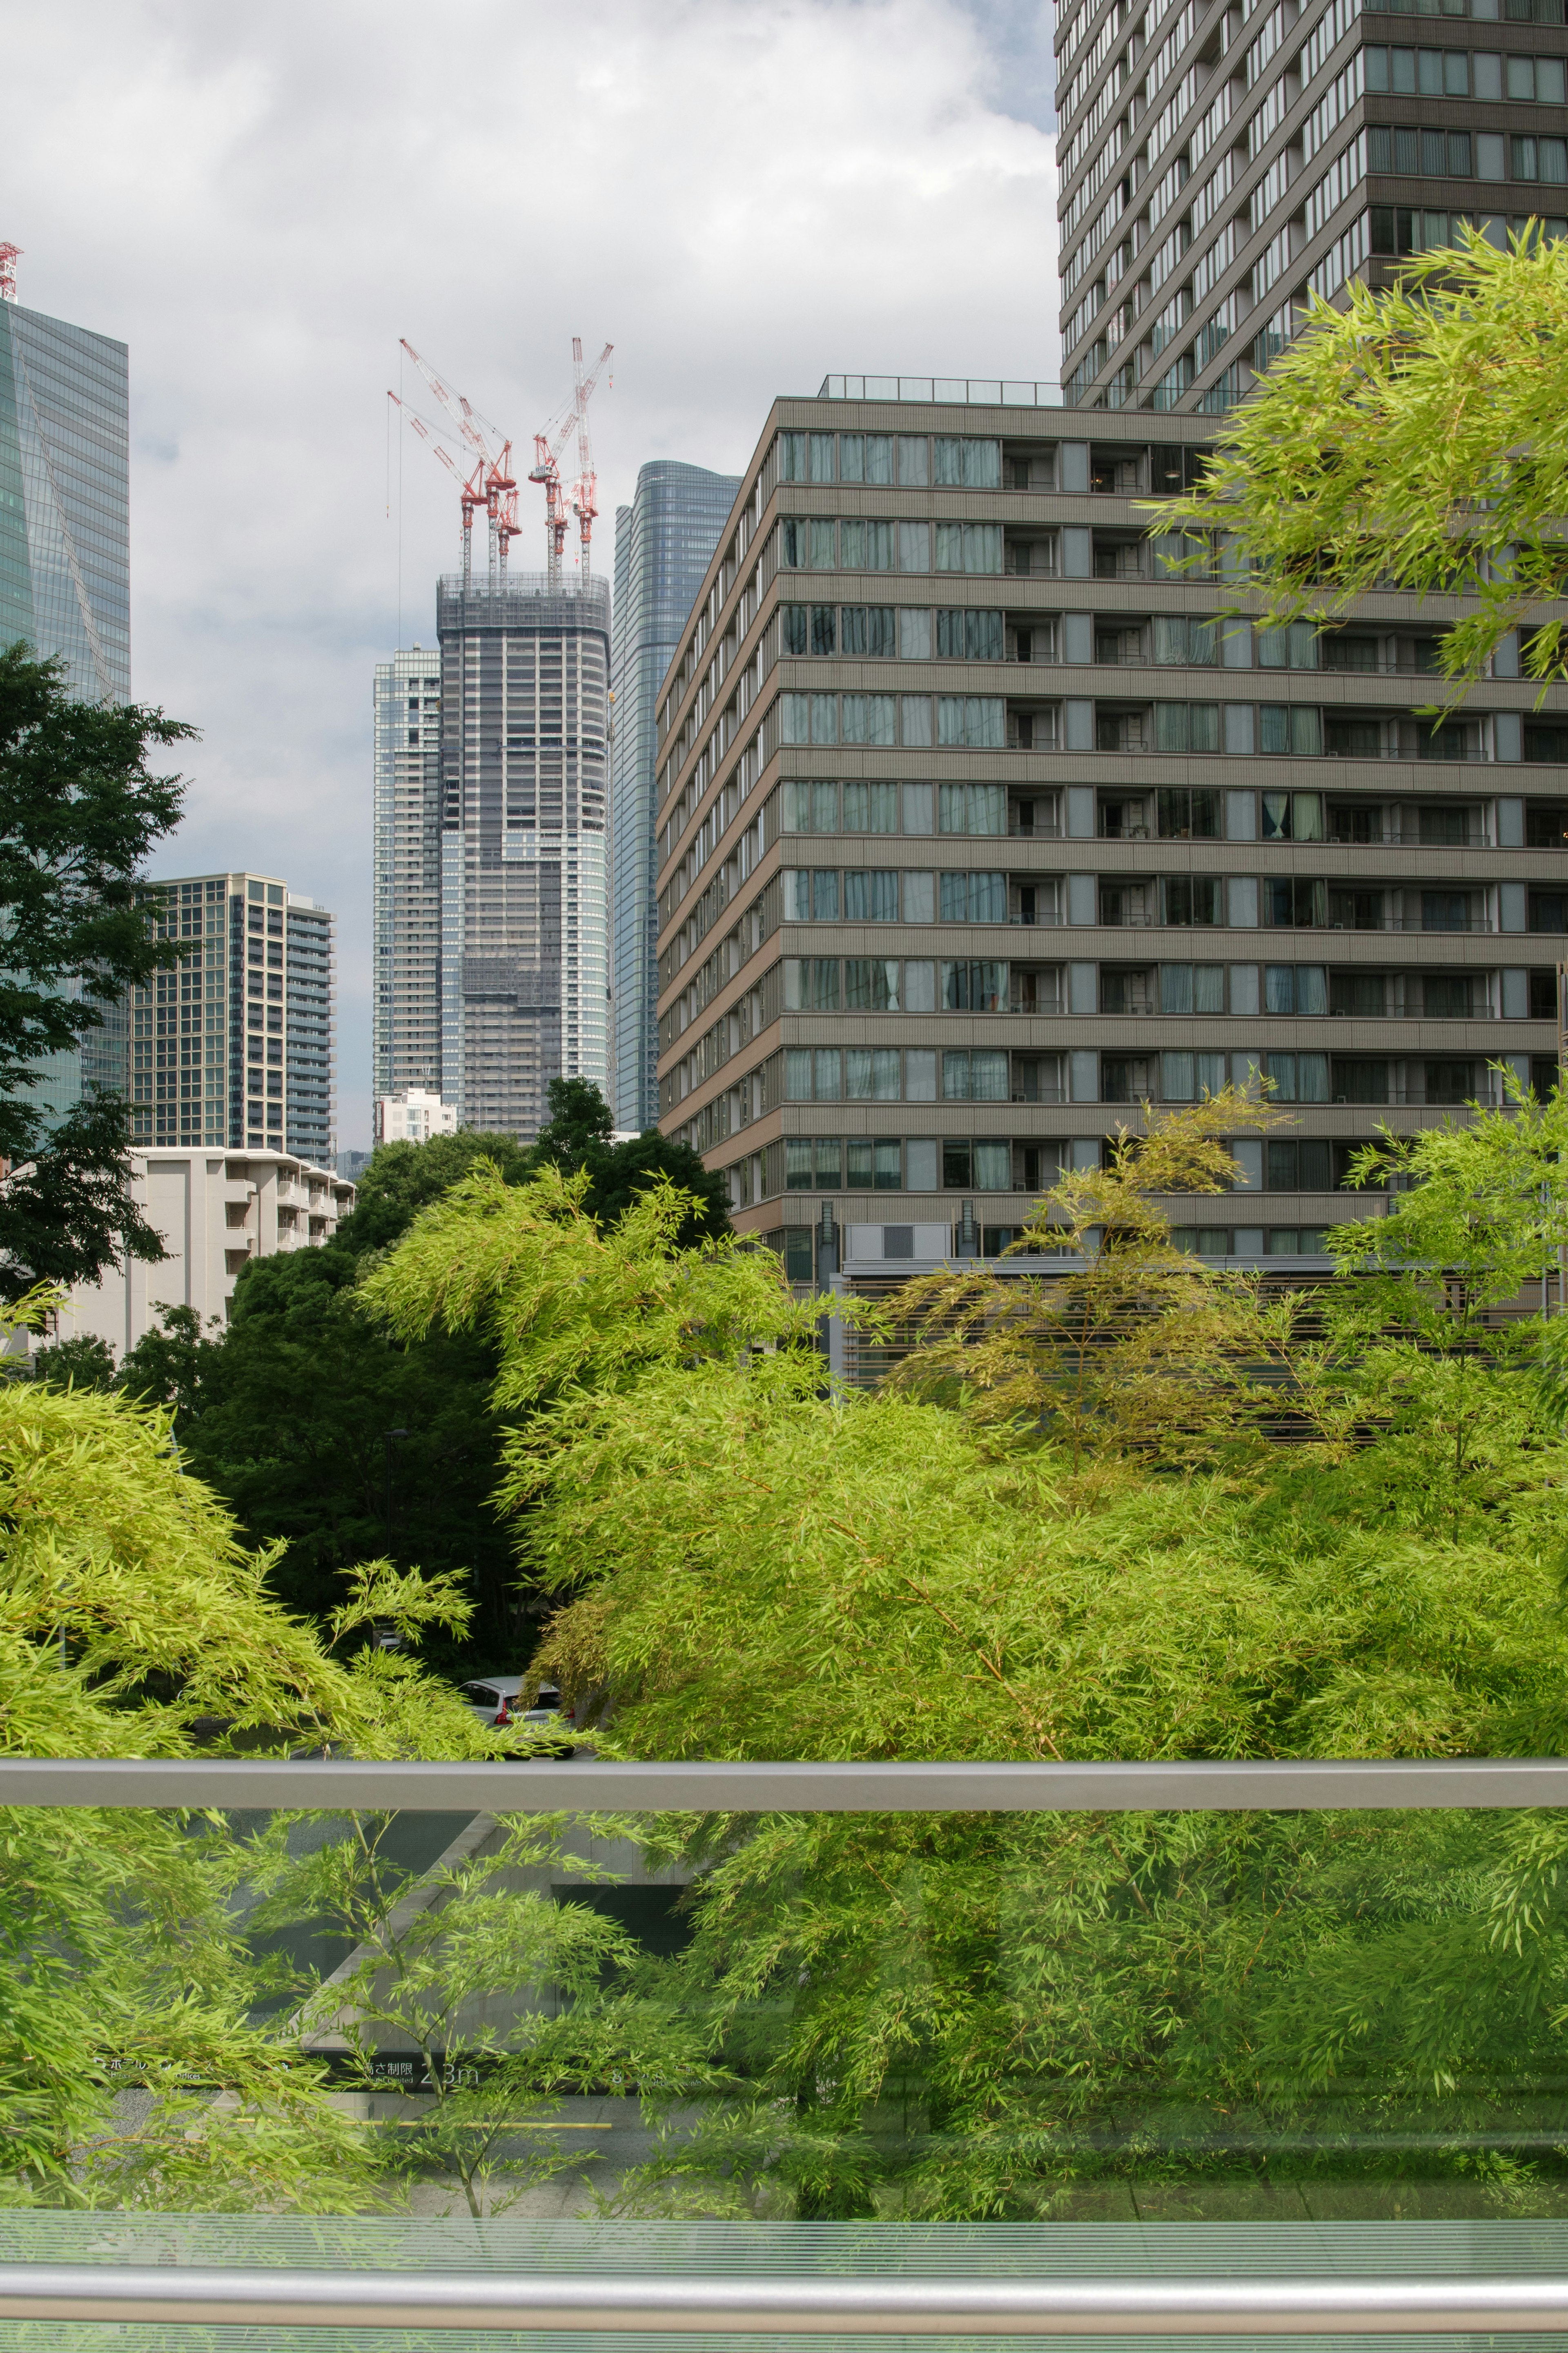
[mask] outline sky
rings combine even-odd
[[[1049,0],[447,0],[438,8],[396,0],[271,0],[265,9],[215,7],[206,0],[59,0],[8,14],[0,236],[22,246],[17,293],[25,306],[127,341],[131,348],[132,692],[195,724],[184,821],[152,864],[156,876],[249,867],[279,874],[338,915],[340,1146],[370,1143],[371,692],[374,666],[400,642],[434,644],[434,577],[458,562],[457,493],[427,448],[387,424],[404,336],[525,449],[571,392],[571,337],[616,353],[590,411],[600,502],[595,568],[613,571],[614,512],[655,457],[741,471],[776,395],[814,393],[828,372],[1055,378],[1058,372]],[[513,551],[523,569],[542,562],[542,493],[525,485],[540,523]]]

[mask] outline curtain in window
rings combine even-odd
[[[937,1010],[935,963],[929,959],[909,959],[904,962],[902,979],[902,1009],[909,1013],[929,1013]],[[906,917],[907,921],[908,894],[906,890]]]
[[[907,923],[929,923],[935,919],[934,876],[928,871],[905,871],[901,876],[903,921]]]
[[[847,870],[844,878],[844,913],[846,921],[878,922],[897,922],[899,907],[899,877],[896,871],[868,870]]]
[[[942,1010],[971,1012],[993,1012],[1005,1009],[1008,969],[1006,963],[990,960],[944,962],[942,968]]]
[[[1269,965],[1265,967],[1264,1006],[1267,1013],[1280,1015],[1293,1015],[1296,1011],[1295,990],[1295,967],[1291,965]]]
[[[833,921],[838,918],[839,899],[837,870],[812,870],[812,919],[817,921]]]
[[[835,744],[838,740],[838,726],[837,696],[831,694],[813,694],[810,698],[810,739],[814,744]]]
[[[803,978],[805,1000],[803,1009],[814,1011],[837,1011],[839,1005],[839,965],[837,958],[803,959]]]
[[[1315,966],[1300,966],[1296,968],[1296,1008],[1299,1014],[1309,1016],[1322,1016],[1328,1013],[1326,968]]]
[[[932,743],[931,700],[929,696],[905,696],[900,698],[901,741],[906,748],[929,748]]]
[[[832,656],[837,649],[837,608],[830,605],[817,605],[810,607],[811,626],[810,652],[815,656]]]
[[[803,433],[785,433],[779,435],[780,480],[786,481],[805,480],[807,471],[806,436]]]
[[[846,1088],[848,1098],[856,1100],[895,1101],[900,1097],[900,1055],[897,1049],[848,1049],[846,1062]]]
[[[1291,828],[1293,839],[1299,842],[1321,841],[1324,838],[1322,797],[1315,793],[1298,793],[1292,796]]]
[[[937,485],[981,489],[998,489],[1001,485],[1001,456],[999,441],[987,439],[938,436],[935,442],[935,479]]]
[[[942,1053],[942,1098],[949,1101],[966,1101],[970,1099],[970,1070],[971,1057],[969,1050],[950,1050]]]
[[[900,608],[898,615],[898,651],[900,658],[907,659],[922,659],[931,658],[932,649],[931,608]]]
[[[879,607],[866,607],[866,654],[872,659],[892,659],[896,652],[893,608]]]
[[[1194,1055],[1185,1051],[1168,1052],[1162,1054],[1162,1097],[1167,1103],[1188,1102],[1194,1100]]]
[[[943,785],[939,787],[939,829],[945,834],[1005,835],[1007,825],[1007,787],[1000,785]]]
[[[890,696],[845,695],[842,706],[844,743],[890,747],[895,744],[894,699]]]
[[[1214,753],[1219,751],[1220,738],[1219,706],[1215,703],[1198,702],[1189,706],[1190,745],[1193,753]]]
[[[835,569],[837,558],[837,524],[833,519],[811,519],[809,526],[809,563],[812,569],[829,570]]]
[[[963,484],[962,441],[956,437],[938,436],[934,444],[934,479],[938,487],[955,487]]]
[[[961,871],[942,871],[940,880],[940,919],[943,922],[966,922],[968,917],[969,896],[967,873]]]
[[[896,1012],[900,1010],[899,964],[896,959],[853,957],[845,960],[845,1009],[864,1012]]]
[[[1190,728],[1188,706],[1184,703],[1156,702],[1154,706],[1155,748],[1157,752],[1178,754],[1190,750]]]
[[[1002,571],[1003,535],[1000,524],[942,522],[936,523],[936,569],[939,573],[998,574]]]
[[[1199,1053],[1196,1057],[1196,1076],[1199,1097],[1216,1095],[1223,1091],[1226,1082],[1225,1053]]]
[[[812,432],[809,437],[810,480],[816,483],[831,483],[834,480],[834,436],[830,433]]]
[[[818,1189],[835,1189],[842,1184],[842,1156],[841,1139],[817,1137],[815,1141],[816,1183]]]
[[[838,786],[832,781],[817,781],[810,784],[811,807],[811,829],[816,832],[831,833],[837,830]]]
[[[840,1054],[838,1049],[818,1048],[814,1052],[814,1078],[816,1099],[825,1101],[837,1100],[840,1092]]]
[[[910,1049],[905,1053],[904,1093],[906,1101],[931,1102],[937,1100],[936,1052],[930,1049]]]
[[[866,482],[873,486],[891,486],[893,480],[892,437],[885,435],[867,435],[866,439]]]
[[[929,444],[924,435],[916,437],[900,437],[898,449],[898,477],[900,487],[921,488],[929,487]]]
[[[905,573],[929,573],[931,569],[931,527],[926,522],[900,522],[899,525],[899,569]]]
[[[1185,617],[1156,615],[1153,619],[1153,658],[1156,663],[1168,665],[1185,664],[1188,659],[1188,629]]]
[[[1217,625],[1214,620],[1193,620],[1189,623],[1188,642],[1188,659],[1194,666],[1215,666],[1219,659]]]
[[[893,527],[890,522],[855,519],[845,521],[841,526],[841,564],[845,570],[882,571],[893,569]]]
[[[1007,913],[1005,875],[998,871],[972,871],[969,875],[969,920],[975,922],[1005,922]]]
[[[865,435],[846,433],[840,436],[840,479],[847,482],[862,482],[865,479]]]
[[[810,920],[810,874],[808,870],[784,870],[782,876],[784,921]]]
[[[785,1187],[787,1190],[812,1189],[814,1150],[812,1139],[785,1139]]]
[[[890,783],[847,782],[844,787],[844,828],[848,832],[895,834],[899,831],[899,786]]]
[[[788,604],[781,607],[781,653],[786,656],[805,656],[808,650],[810,638],[810,622],[809,608],[802,605]]]
[[[1329,1100],[1329,1071],[1327,1055],[1302,1052],[1297,1056],[1298,1076],[1298,1101],[1303,1103],[1323,1103]]]
[[[971,1092],[973,1100],[1006,1101],[1010,1093],[1008,1058],[1005,1050],[986,1050],[973,1049],[971,1060]]]
[[[999,662],[1004,657],[1005,640],[1003,616],[1000,610],[972,609],[967,612],[965,621],[965,651],[967,659]]]
[[[1186,1015],[1194,1011],[1193,966],[1187,964],[1162,964],[1159,968],[1161,1012],[1165,1015]]]
[[[1204,964],[1194,966],[1194,1009],[1197,1014],[1222,1014],[1225,1009],[1225,968],[1217,964]]]
[[[787,745],[808,744],[810,740],[810,696],[795,693],[786,693],[781,697],[780,725],[781,742]]]
[[[789,1101],[811,1100],[812,1084],[812,1056],[810,1049],[786,1049],[784,1060],[785,1069],[784,1098]]]
[[[1012,1157],[1010,1142],[1005,1140],[976,1140],[973,1146],[973,1185],[977,1191],[1009,1191],[1012,1184]]]

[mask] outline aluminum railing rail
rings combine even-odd
[[[1047,2279],[560,2275],[72,2263],[0,2264],[0,2316],[21,2319],[354,2327],[375,2327],[684,2333],[1041,2336],[1334,2335],[1344,2333],[1549,2332],[1568,2329],[1568,2277]]]
[[[1274,1810],[1541,1808],[1568,1806],[1568,1758],[1448,1760],[1178,1760],[1168,1762],[605,1762],[590,1757],[482,1763],[302,1757],[270,1759],[54,1759],[0,1757],[0,1806],[460,1810],[500,1812],[660,1811],[942,1812]]]

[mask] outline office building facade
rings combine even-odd
[[[412,1086],[441,1092],[441,861],[440,654],[417,645],[376,666],[374,683],[373,1011],[373,1100]]]
[[[226,1146],[291,1154],[318,1166],[331,1166],[335,1151],[335,928],[333,916],[277,878],[248,873],[219,873],[164,881],[161,929],[192,945],[185,960],[128,994],[132,1137],[139,1147]]]
[[[1231,408],[1300,327],[1310,294],[1332,300],[1352,277],[1384,283],[1404,257],[1455,242],[1461,222],[1475,222],[1497,243],[1537,219],[1554,236],[1568,234],[1568,39],[1562,0],[1456,0],[1373,8],[1359,0],[1159,1],[1136,10],[1124,0],[1082,0],[1058,8],[1056,34],[1063,382],[1071,403],[1215,415]]]
[[[1316,1259],[1323,1226],[1377,1204],[1344,1186],[1351,1157],[1383,1122],[1409,1130],[1497,1092],[1496,1063],[1542,1087],[1556,1073],[1556,966],[1568,921],[1568,693],[1535,697],[1510,643],[1462,710],[1435,730],[1427,705],[1439,607],[1379,593],[1323,635],[1224,618],[1230,584],[1166,568],[1187,552],[1153,537],[1137,502],[1193,480],[1205,419],[1065,409],[1046,387],[830,378],[819,397],[775,403],[661,693],[658,784],[661,1123],[727,1175],[737,1226],[770,1240],[804,1280],[827,1204],[849,1262],[937,1256],[932,1238],[1000,1249],[1063,1167],[1093,1165],[1145,1100],[1171,1105],[1267,1076],[1289,1124],[1235,1145],[1244,1181],[1234,1194],[1184,1205],[1179,1225],[1191,1246],[1215,1257]]]
[[[63,661],[68,692],[86,701],[128,700],[131,692],[129,605],[128,350],[123,343],[0,299],[0,647],[23,640],[39,656]],[[128,1072],[125,1009],[116,1004],[100,1008],[104,1019],[76,1048],[47,1059],[34,1091],[51,1122],[68,1111],[88,1085],[125,1092]]]
[[[374,1108],[374,1134],[376,1144],[402,1141],[423,1144],[437,1135],[455,1134],[458,1124],[456,1108],[425,1089],[410,1087],[389,1096],[377,1096]]]
[[[609,1092],[609,923],[606,818],[610,611],[607,584],[550,586],[543,576],[519,575],[502,588],[465,587],[459,577],[437,584],[437,629],[441,650],[441,1094],[457,1105],[460,1124],[531,1140],[546,1119],[548,1084],[554,1075],[584,1076]]]
[[[616,509],[612,659],[613,717],[611,787],[613,1104],[618,1127],[638,1133],[657,1122],[657,908],[654,808],[658,691],[740,486],[740,479],[671,460],[654,460],[640,468],[632,503]]]

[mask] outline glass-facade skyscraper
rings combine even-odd
[[[639,1131],[657,1123],[657,914],[654,828],[658,692],[741,485],[740,480],[675,461],[656,459],[641,467],[632,504],[616,509],[612,677],[615,702],[612,792],[615,1111],[618,1126]]]
[[[0,646],[25,640],[38,656],[62,659],[70,692],[84,700],[128,700],[131,692],[129,608],[128,350],[119,342],[0,300]],[[42,1068],[36,1091],[51,1121],[71,1108],[86,1082],[123,1091],[128,1083],[126,1009],[115,1004],[76,1050],[52,1057]]]

